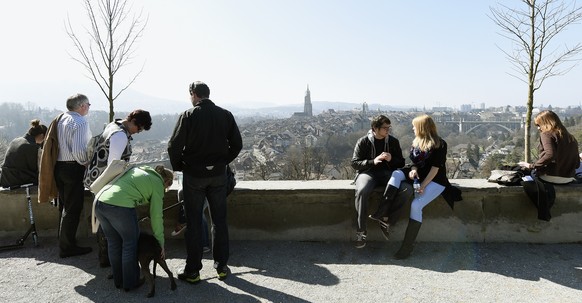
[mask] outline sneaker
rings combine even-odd
[[[218,275],[218,279],[221,281],[225,280],[228,276],[230,271],[229,267],[227,265],[221,266],[219,266],[218,262],[216,262],[214,263],[214,267],[216,270]]]
[[[196,284],[200,282],[201,281],[200,277],[199,272],[188,272],[184,270],[180,273],[178,273],[178,279],[183,280],[191,284]]]
[[[388,217],[376,217],[372,215],[369,215],[369,218],[379,223],[381,227],[388,228],[389,226],[388,221]]]
[[[356,232],[356,243],[355,247],[358,248],[362,248],[366,246],[366,232]]]
[[[175,228],[171,233],[171,236],[176,236],[182,233],[186,228],[186,224],[184,223],[178,223]]]

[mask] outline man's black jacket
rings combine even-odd
[[[242,139],[239,129],[231,112],[215,105],[210,99],[203,99],[192,108],[181,114],[168,144],[168,152],[172,168],[176,171],[183,171],[195,177],[207,177],[225,174],[227,164],[234,160],[242,149]]]

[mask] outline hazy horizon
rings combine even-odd
[[[361,103],[432,108],[436,106],[458,108],[463,104],[494,106],[526,105],[527,85],[508,74],[513,68],[499,48],[509,50],[509,42],[498,34],[499,30],[489,18],[489,7],[497,4],[494,0],[472,1],[452,0],[445,2],[390,2],[375,0],[367,2],[321,0],[314,2],[305,0],[287,1],[250,0],[243,2],[178,0],[167,2],[143,0],[132,2],[135,12],[142,9],[149,18],[143,37],[136,46],[134,59],[115,77],[119,87],[143,66],[143,72],[127,92],[123,92],[115,106],[121,109],[140,108],[140,97],[171,102],[159,106],[159,110],[179,110],[190,107],[187,88],[190,81],[201,80],[209,84],[212,99],[218,104],[227,107],[260,107],[302,104],[307,84],[311,91],[312,101]],[[62,110],[66,98],[76,92],[86,93],[93,101],[93,108],[107,110],[108,104],[93,81],[85,77],[85,70],[70,58],[77,53],[64,29],[67,16],[80,35],[86,23],[82,2],[75,0],[50,1],[33,0],[5,2],[0,7],[0,22],[6,43],[0,50],[0,102],[51,104]],[[565,75],[548,79],[536,93],[534,106],[549,105],[560,107],[579,106],[582,102],[582,67],[578,66]],[[558,37],[553,46],[572,45],[581,41],[581,24],[570,27]]]

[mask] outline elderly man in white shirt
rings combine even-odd
[[[76,235],[84,200],[84,191],[83,178],[88,161],[86,152],[87,144],[92,135],[87,121],[85,117],[88,113],[91,104],[86,96],[81,94],[77,94],[67,98],[67,107],[68,111],[64,113],[58,123],[57,129],[58,139],[58,155],[54,171],[54,175],[60,199],[63,206],[59,241],[60,257],[63,258],[86,254],[93,250],[89,247],[81,247],[77,245]]]

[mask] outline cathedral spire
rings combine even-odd
[[[307,89],[305,94],[304,105],[304,114],[307,116],[312,116],[312,106],[311,99],[310,95],[309,84],[307,84]]]

